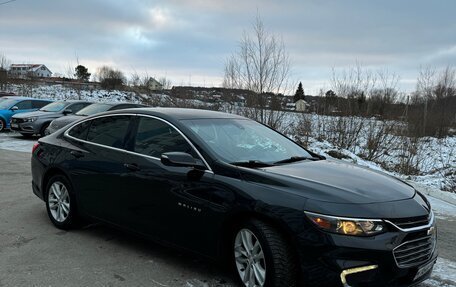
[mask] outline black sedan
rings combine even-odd
[[[66,229],[77,227],[83,218],[106,223],[163,243],[181,247],[214,259],[223,258],[230,261],[243,286],[297,286],[305,282],[306,286],[410,286],[429,278],[437,256],[435,220],[429,203],[424,196],[402,181],[384,174],[340,161],[330,160],[306,150],[286,137],[257,122],[235,115],[201,110],[162,108],[144,108],[110,112],[89,117],[40,140],[34,147],[32,159],[33,192],[45,202],[50,220],[57,228]]]

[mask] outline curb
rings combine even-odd
[[[444,192],[440,190],[422,185],[412,181],[407,181],[407,182],[419,191],[429,196],[439,199],[448,203],[456,206],[456,194],[455,194],[448,192]]]

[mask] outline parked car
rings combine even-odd
[[[5,97],[16,96],[16,94],[9,92],[4,92],[0,91],[0,98]]]
[[[342,161],[327,159],[303,148],[291,140],[266,126],[239,116],[212,111],[166,108],[143,108],[104,113],[89,117],[38,141],[32,152],[33,192],[44,201],[50,221],[58,228],[65,229],[76,227],[81,217],[110,224],[164,243],[182,247],[213,258],[227,258],[237,272],[241,286],[297,286],[300,278],[310,286],[410,286],[429,278],[437,258],[435,218],[426,197],[406,183],[389,175]]]
[[[46,133],[49,134],[53,133],[59,129],[71,123],[81,119],[85,117],[93,115],[99,113],[109,111],[122,109],[133,108],[145,107],[144,105],[131,103],[95,103],[88,106],[76,113],[70,116],[62,117],[52,121],[47,130]]]
[[[1,99],[0,104],[0,132],[10,128],[10,121],[12,116],[20,113],[29,112],[35,111],[52,102],[51,100],[47,100],[16,96],[12,97],[5,97]]]
[[[85,101],[56,101],[45,106],[35,112],[23,113],[13,116],[11,120],[11,129],[19,132],[24,136],[39,135],[44,136],[46,130],[52,120],[77,112],[92,103]]]

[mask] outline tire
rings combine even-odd
[[[242,286],[279,287],[293,287],[297,286],[297,280],[298,276],[296,260],[291,246],[280,232],[272,226],[262,221],[253,219],[244,223],[236,229],[232,243],[233,253],[232,261],[235,271]]]
[[[41,127],[39,136],[42,137],[46,136],[46,131],[50,124],[51,123],[46,123]]]
[[[26,138],[30,138],[34,135],[26,133],[25,133],[21,133],[22,136]]]
[[[2,119],[0,119],[0,132],[1,132],[5,131],[6,127],[6,122]]]
[[[46,186],[45,201],[48,215],[51,221],[57,228],[65,230],[75,228],[80,226],[80,221],[78,217],[75,197],[70,183],[66,177],[62,175],[54,175],[49,181]]]

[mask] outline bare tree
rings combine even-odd
[[[167,90],[171,88],[172,87],[172,83],[170,79],[165,76],[164,76],[160,78],[159,77],[158,82],[162,85],[163,89]]]
[[[102,66],[97,69],[96,77],[95,77],[101,84],[102,88],[109,89],[118,89],[122,88],[126,81],[126,79],[124,75],[121,71],[108,66]]]
[[[360,113],[365,107],[366,98],[370,95],[371,91],[375,88],[377,79],[376,74],[372,71],[361,66],[358,62],[356,65],[340,71],[333,69],[331,79],[331,89],[340,97],[347,99],[346,101],[340,101],[340,104],[344,104],[344,106],[339,106],[338,109],[345,112],[346,114],[351,115]]]
[[[4,89],[7,84],[8,80],[7,71],[10,65],[10,62],[3,53],[0,53],[0,89]]]
[[[262,21],[258,14],[253,27],[253,33],[244,32],[242,39],[241,39],[238,51],[231,56],[226,63],[225,67],[224,86],[228,88],[238,88],[251,90],[259,94],[267,92],[277,93],[282,92],[287,82],[290,72],[290,60],[283,41],[280,37],[269,33],[266,30]]]
[[[249,108],[245,110],[245,115],[275,128],[283,116],[282,113],[276,110],[274,112],[271,102],[272,98],[277,94],[286,90],[290,73],[290,62],[288,53],[286,51],[283,39],[266,31],[265,27],[259,15],[257,15],[251,33],[244,32],[237,51],[229,57],[225,65],[224,78],[223,87],[228,88],[246,89],[258,93],[249,100]]]

